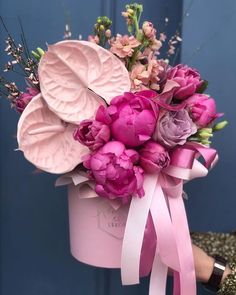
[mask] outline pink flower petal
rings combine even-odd
[[[82,162],[82,157],[88,153],[88,149],[73,139],[73,133],[76,127],[75,125],[67,123],[66,124],[52,112],[48,108],[46,104],[43,100],[41,94],[39,94],[32,99],[21,116],[18,125],[18,130],[17,137],[20,151],[23,151],[25,158],[42,170],[52,173],[64,173],[73,170],[76,166]]]
[[[65,121],[78,124],[82,119],[89,119],[93,116],[100,104],[105,104],[103,98],[109,103],[113,97],[122,93],[130,90],[130,82],[128,72],[122,62],[107,50],[93,43],[85,41],[77,41],[63,41],[51,46],[40,61],[39,68],[39,77],[42,94],[50,109]]]

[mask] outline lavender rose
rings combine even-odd
[[[174,98],[181,100],[183,100],[193,95],[202,85],[203,81],[202,81],[199,73],[197,70],[187,66],[180,64],[168,70],[168,79],[177,82],[180,86],[175,89],[174,94]]]
[[[16,99],[15,106],[16,108],[19,113],[22,113],[28,104],[32,99],[35,96],[39,93],[39,90],[35,88],[27,88],[27,92],[21,94],[17,100]]]
[[[95,190],[98,195],[111,199],[118,198],[122,198],[123,202],[127,202],[132,195],[137,195],[140,197],[144,196],[143,182],[144,178],[144,172],[142,168],[135,165],[137,162],[139,157],[138,153],[134,150],[125,149],[125,145],[120,142],[116,141],[107,142],[103,147],[93,154],[89,155],[87,159],[83,163],[86,169],[90,169],[90,174],[94,179],[96,183]]]
[[[206,95],[202,94],[196,94],[192,96],[187,100],[187,105],[189,108],[191,117],[196,124],[201,127],[205,127],[209,125],[213,120],[219,117],[224,114],[222,114],[216,113],[216,104],[214,99]]]
[[[139,161],[141,166],[146,172],[151,173],[156,173],[160,172],[163,168],[165,168],[169,165],[170,159],[168,152],[163,146],[157,143],[149,140],[139,152],[140,156],[140,161]]]
[[[159,121],[156,128],[153,138],[166,146],[166,147],[171,148],[175,147],[177,145],[183,145],[191,135],[197,133],[197,127],[190,117],[186,109],[181,110],[176,112],[167,112]]]
[[[155,129],[157,119],[158,115],[158,106],[155,110],[149,98],[157,94],[153,91],[147,91],[149,90],[135,93],[127,92],[122,96],[118,96],[112,99],[111,104],[108,108],[108,111],[110,115],[112,120],[111,127],[111,132],[114,139],[120,141],[126,145],[130,147],[135,147],[140,145],[150,139]]]

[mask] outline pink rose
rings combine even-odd
[[[85,160],[83,164],[86,168],[90,170],[90,174],[96,183],[95,190],[98,195],[111,199],[117,198],[121,198],[125,203],[129,200],[132,195],[137,195],[140,197],[144,196],[143,182],[144,180],[144,173],[141,167],[135,165],[137,162],[139,157],[137,152],[134,150],[125,149],[125,145],[120,142],[116,141],[107,142],[103,147],[93,154],[89,155],[88,159]]]
[[[139,152],[140,156],[140,164],[141,166],[146,172],[151,173],[156,173],[160,172],[163,168],[165,168],[169,165],[170,159],[168,152],[163,146],[157,143],[149,140]]]
[[[131,57],[133,55],[134,49],[134,48],[138,47],[141,43],[133,36],[124,35],[124,36],[117,34],[116,38],[111,39],[110,44],[111,42],[111,46],[110,51],[114,54],[121,58]]]
[[[151,40],[156,38],[156,30],[151,22],[147,21],[145,21],[142,26],[142,30],[143,30],[145,36],[149,39],[151,39]]]
[[[140,145],[150,139],[155,129],[157,119],[159,110],[157,106],[152,104],[150,97],[156,96],[156,92],[147,90],[135,93],[126,92],[124,95],[113,98],[109,107],[108,106],[108,111],[112,119],[111,128],[112,137],[116,140],[120,141],[126,145],[130,147],[135,147]]]
[[[180,85],[176,88],[174,94],[174,98],[178,99],[183,100],[193,95],[201,86],[203,82],[198,71],[185,65],[180,64],[168,70],[168,76],[167,78],[176,82]]]
[[[35,88],[27,88],[27,92],[21,94],[17,100],[16,99],[15,106],[16,108],[19,113],[22,113],[28,104],[32,99],[35,96],[39,93],[39,90]]]
[[[213,120],[221,116],[223,114],[217,114],[216,111],[216,104],[214,99],[203,94],[195,94],[189,98],[186,102],[187,102],[187,107],[189,108],[191,117],[196,124],[201,127],[205,127],[210,124]]]

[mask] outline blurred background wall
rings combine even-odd
[[[209,87],[207,92],[216,99],[218,107],[218,112],[225,112],[224,118],[228,120],[229,124],[223,132],[216,134],[213,140],[213,144],[219,152],[220,159],[216,167],[209,173],[208,177],[191,182],[186,187],[189,194],[189,199],[187,205],[191,227],[194,230],[201,230],[230,231],[236,229],[236,216],[235,212],[236,204],[235,184],[236,174],[235,170],[236,162],[235,150],[236,146],[236,118],[235,111],[236,105],[235,94],[236,72],[235,68],[236,64],[236,37],[234,30],[236,27],[236,2],[233,0],[227,0],[223,2],[219,0],[200,0],[196,1],[188,0],[184,0],[184,11],[189,11],[189,16],[184,15],[183,26],[182,62],[197,68],[205,79],[209,81]]]
[[[236,2],[233,0],[219,1],[221,0],[184,0],[183,11],[183,22],[182,31],[183,37],[181,61],[199,69],[203,78],[209,81],[208,93],[217,100],[218,112],[225,112],[225,118],[230,122],[225,130],[215,136],[213,140],[213,146],[219,151],[219,162],[206,178],[196,180],[186,185],[186,190],[190,198],[186,203],[190,226],[191,230],[200,231],[217,231],[228,232],[236,230],[236,212],[235,214],[236,202],[235,184],[236,174],[235,170],[236,162],[236,157],[235,153],[236,149],[236,117],[235,113],[236,105],[235,94],[236,72],[236,36],[234,32],[236,27]],[[199,294],[209,294],[199,286]]]
[[[22,154],[13,150],[17,147],[15,135],[18,116],[9,106],[6,101],[0,100],[0,210],[1,232],[0,257],[1,261],[0,280],[0,295],[72,295],[76,294],[85,295],[148,294],[148,279],[143,279],[140,286],[121,287],[119,271],[112,271],[94,268],[77,262],[70,254],[69,245],[66,188],[54,189],[54,182],[57,177],[47,174],[36,174],[33,166],[25,161]],[[172,35],[181,23],[182,11],[187,11],[190,15],[184,17],[183,24],[184,41],[182,48],[182,61],[198,68],[204,77],[210,81],[209,92],[217,99],[219,111],[224,111],[231,125],[215,138],[215,145],[219,151],[221,159],[218,165],[206,179],[197,180],[187,185],[188,198],[187,207],[191,227],[195,230],[221,230],[228,231],[236,227],[235,212],[234,173],[235,157],[233,153],[235,149],[234,106],[236,106],[233,89],[235,82],[235,49],[236,41],[233,32],[236,24],[235,16],[236,4],[234,0],[226,0],[223,5],[221,0],[177,0],[167,0],[163,1],[147,0],[142,2],[145,6],[144,19],[150,19],[158,29],[166,16],[171,20],[167,30],[168,35]],[[21,18],[29,46],[32,50],[38,46],[45,48],[45,42],[53,43],[62,39],[66,22],[70,22],[74,39],[81,34],[85,40],[90,32],[97,16],[106,14],[114,20],[114,32],[124,32],[125,27],[119,15],[127,1],[119,0],[115,1],[105,0],[96,1],[54,0],[49,1],[23,0],[0,0],[0,15],[4,18],[11,33],[17,38],[19,34],[19,27],[17,17]],[[0,35],[0,64],[4,64],[6,58],[3,54],[5,34],[1,26]],[[200,45],[200,50],[196,50]]]

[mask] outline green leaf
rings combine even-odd
[[[208,86],[209,82],[207,80],[203,80],[203,82],[201,86],[198,90],[197,93],[201,93],[200,94],[204,93]]]

